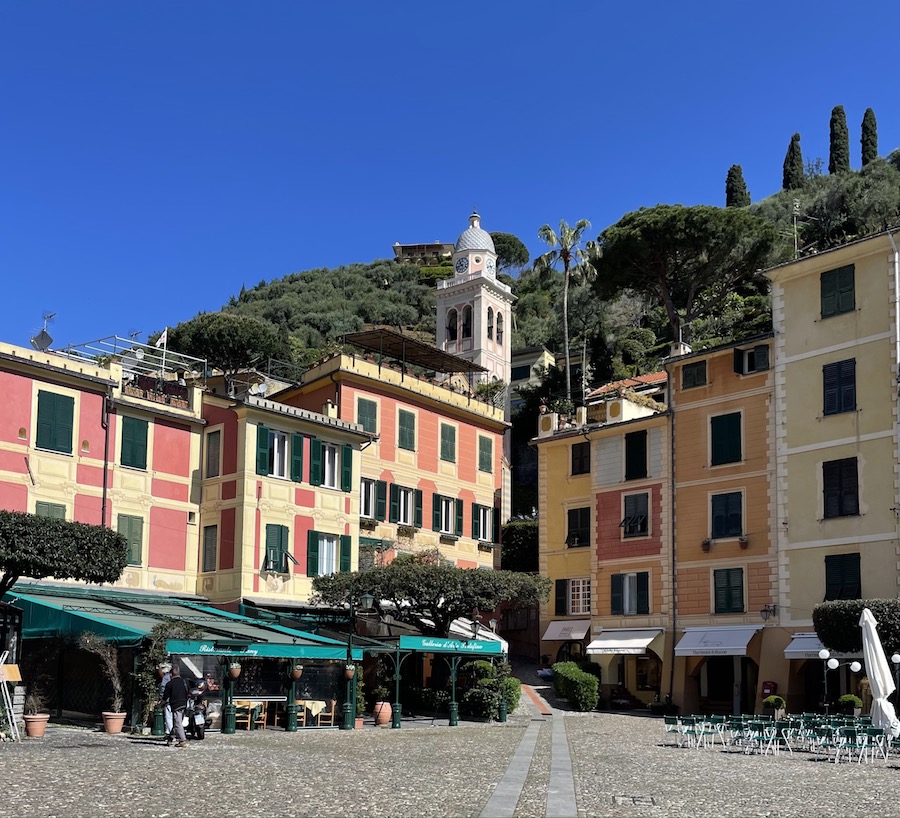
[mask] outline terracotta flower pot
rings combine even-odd
[[[123,712],[117,712],[103,711],[102,715],[104,726],[104,731],[108,733],[121,733],[127,714]]]
[[[295,666],[291,671],[291,679],[297,680],[301,678],[303,671],[303,666]]]
[[[242,669],[240,665],[229,666],[229,675],[235,679],[239,677]]]
[[[380,701],[375,703],[373,710],[374,718],[376,726],[382,726],[391,722],[392,714],[392,707],[390,703],[386,701]]]
[[[29,714],[24,716],[26,736],[38,738],[44,736],[46,728],[50,715],[46,713],[40,714]]]
[[[344,672],[345,678],[349,680],[353,678],[355,674],[355,666],[349,665],[351,666],[346,666]]]

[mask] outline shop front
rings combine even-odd
[[[569,661],[582,661],[586,658],[584,639],[591,626],[591,619],[581,620],[556,620],[549,623],[541,639],[541,647],[542,663],[549,665],[556,662]]]
[[[665,645],[665,636],[663,628],[627,628],[623,629],[605,629],[587,645],[586,654],[601,667],[600,688],[602,699],[614,708],[624,708],[648,706],[655,701],[660,701],[662,684],[663,653]]]

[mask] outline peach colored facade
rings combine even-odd
[[[503,419],[503,410],[388,366],[368,361],[360,356],[339,355],[306,372],[302,385],[277,396],[286,404],[321,412],[329,401],[338,419],[352,424],[364,421],[359,412],[370,412],[371,431],[376,437],[361,455],[361,505],[357,514],[362,544],[377,551],[376,559],[391,559],[395,552],[436,548],[461,567],[494,567],[496,545],[494,519],[502,485],[502,437],[507,425]],[[441,501],[447,502],[446,513],[441,514]]]
[[[197,574],[197,533],[199,513],[199,483],[193,466],[199,459],[202,424],[200,389],[185,387],[170,395],[144,389],[138,381],[125,381],[121,367],[114,359],[106,369],[61,355],[0,344],[0,389],[5,399],[0,425],[0,508],[52,515],[72,521],[101,525],[104,505],[106,524],[125,532],[130,544],[129,562],[116,586],[195,593]]]
[[[686,640],[675,645],[673,697],[685,712],[755,712],[762,680],[779,679],[785,662],[776,660],[784,646],[780,630],[774,627],[764,628],[759,611],[778,600],[776,545],[770,533],[774,528],[774,485],[770,455],[774,448],[774,388],[771,338],[765,337],[739,344],[683,356],[669,361],[674,433],[673,453],[677,636]],[[690,629],[729,628],[712,632],[716,636],[689,650]],[[750,637],[745,649],[724,642],[734,636]]]

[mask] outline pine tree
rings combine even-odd
[[[828,171],[831,175],[850,171],[849,147],[849,136],[846,121],[846,116],[843,106],[838,105],[833,108],[830,123],[830,150]]]
[[[861,164],[864,167],[876,159],[878,154],[877,137],[877,128],[876,119],[872,108],[867,108],[862,121],[861,136],[861,151],[862,159]]]
[[[804,181],[804,175],[802,155],[800,145],[800,133],[795,133],[792,137],[783,165],[783,190],[794,190],[802,188]]]
[[[741,165],[732,165],[729,169],[727,174],[725,187],[726,201],[726,207],[745,207],[751,205],[751,199],[744,180]]]

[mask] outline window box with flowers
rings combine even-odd
[[[494,544],[490,542],[484,541],[479,541],[477,544],[478,551],[485,552],[491,552],[494,548]]]
[[[408,538],[410,539],[414,537],[417,531],[416,527],[414,526],[402,524],[398,524],[397,529],[397,536],[401,538]]]

